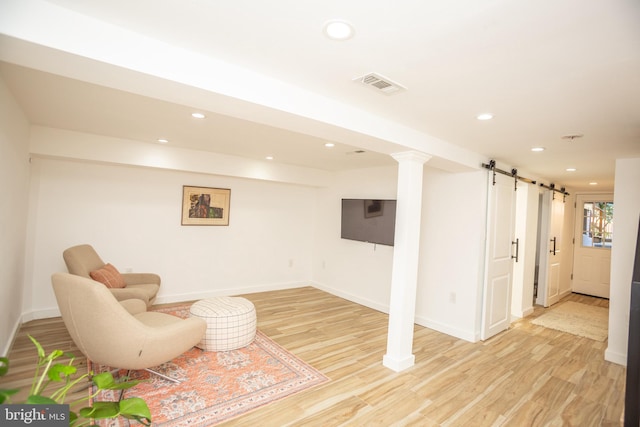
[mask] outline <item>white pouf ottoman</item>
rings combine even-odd
[[[245,347],[253,341],[255,337],[257,324],[255,306],[248,300],[241,297],[215,297],[195,302],[190,309],[190,316],[203,318],[207,323],[207,328],[202,340],[195,346],[208,351],[226,351]]]

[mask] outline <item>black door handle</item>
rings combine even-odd
[[[515,245],[515,256],[512,255],[511,258],[516,260],[514,261],[517,262],[518,262],[519,244],[519,238],[516,238],[515,242],[512,241],[512,245]]]

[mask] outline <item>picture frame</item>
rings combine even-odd
[[[225,226],[229,226],[230,200],[230,189],[193,186],[188,186],[183,186],[182,209],[182,218],[181,225]]]
[[[373,217],[382,216],[383,214],[383,208],[384,202],[381,200],[370,200],[368,199],[364,201],[364,214],[365,218],[369,218]]]

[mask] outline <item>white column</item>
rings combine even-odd
[[[429,160],[431,156],[418,152],[411,151],[392,154],[393,158],[399,162],[395,234],[387,346],[387,352],[383,358],[383,365],[397,372],[404,370],[414,365],[415,358],[412,353],[419,252],[422,197],[423,167],[425,162]]]

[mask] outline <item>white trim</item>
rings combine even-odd
[[[479,334],[472,331],[463,330],[440,323],[421,316],[416,316],[416,324],[460,339],[473,343],[480,341]]]
[[[56,307],[52,307],[52,308],[36,310],[31,310],[22,314],[21,319],[21,324],[34,320],[50,318],[57,317],[61,316],[59,309]]]
[[[605,351],[604,355],[604,359],[607,361],[618,364],[623,366],[627,366],[627,355],[616,352],[612,350],[611,350],[609,346]]]
[[[15,323],[10,334],[6,344],[5,347],[0,354],[4,357],[8,357],[10,351],[12,347],[18,332],[21,325],[21,321],[18,319]]]
[[[308,286],[312,286],[309,281],[299,282],[279,283],[260,285],[241,287],[230,287],[213,291],[206,292],[188,293],[159,296],[154,303],[158,304],[171,303],[187,301],[192,301],[219,296],[228,296],[278,290],[298,288]],[[14,336],[21,325],[32,320],[59,317],[61,316],[60,310],[56,307],[47,309],[29,311],[22,314],[20,321],[13,332]]]
[[[388,354],[383,355],[383,365],[388,368],[396,372],[400,372],[414,365],[415,363],[415,356],[412,354],[407,356],[400,359],[392,357]]]
[[[231,296],[261,292],[299,288],[312,285],[306,281],[304,282],[294,282],[267,284],[242,287],[230,287],[210,291],[189,293],[175,294],[163,296],[158,296],[154,303],[159,304],[179,302],[192,301],[215,297],[222,296]]]
[[[324,291],[333,295],[346,299],[350,301],[364,306],[387,314],[389,313],[389,306],[378,303],[374,301],[351,294],[338,289],[327,286],[317,282],[309,282],[310,285],[316,288]]]

